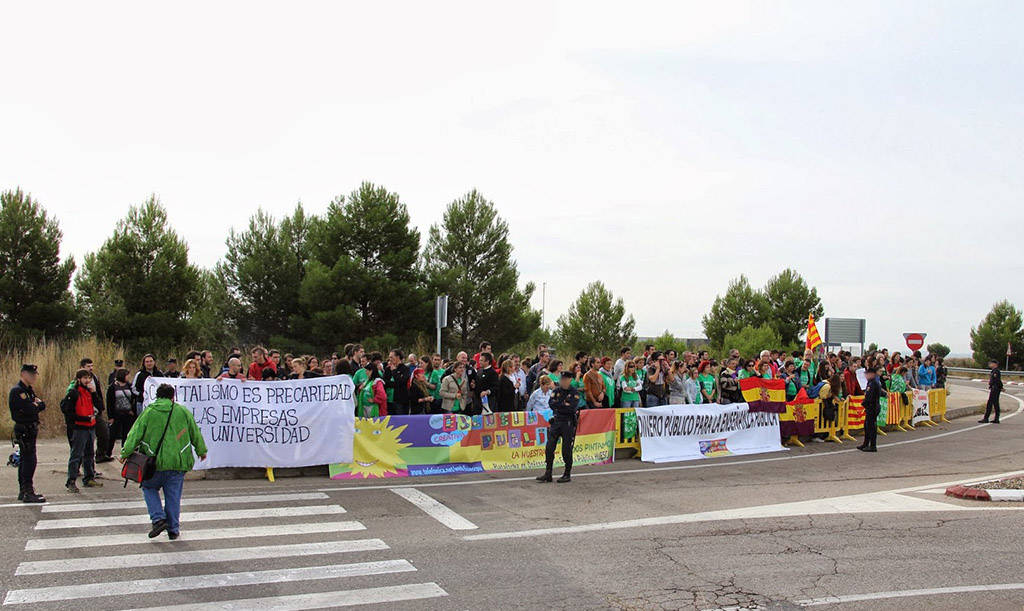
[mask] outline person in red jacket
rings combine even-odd
[[[258,346],[252,349],[251,354],[253,361],[249,367],[247,375],[248,380],[260,381],[263,377],[262,372],[268,368],[276,368],[275,364],[268,358],[266,349],[261,346]]]
[[[856,371],[861,368],[861,357],[853,357],[843,374],[844,388],[847,397],[862,395],[863,393],[856,375]]]
[[[92,372],[82,368],[76,375],[76,382],[61,402],[61,408],[67,422],[72,429],[71,450],[68,465],[67,490],[72,493],[80,492],[76,484],[80,468],[83,472],[83,485],[87,487],[102,487],[101,483],[96,481],[95,464],[95,434],[96,418],[102,411],[103,407]]]

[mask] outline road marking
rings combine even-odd
[[[183,513],[180,517],[181,522],[231,520],[244,520],[264,518],[282,518],[304,516],[337,515],[346,513],[344,508],[338,505],[321,505],[319,506],[309,506],[274,508],[260,508],[254,509]],[[109,526],[112,520],[109,516],[100,518],[76,518],[39,520],[35,526],[35,530],[45,530]],[[148,515],[136,515],[134,516],[120,516],[116,518],[118,525],[144,525],[152,523]]]
[[[409,501],[446,527],[453,530],[471,530],[479,528],[475,524],[460,515],[450,508],[424,493],[414,488],[397,488],[392,490],[395,494]]]
[[[92,571],[98,566],[104,569],[124,569],[136,567],[182,565],[278,558],[298,557],[390,549],[381,539],[366,539],[271,546],[265,546],[126,555],[83,559],[79,558],[42,561],[22,562],[15,571],[15,575],[27,575]]]
[[[1024,589],[1024,583],[1007,583],[999,584],[968,586],[955,586],[908,590],[881,592],[851,595],[833,596],[798,601],[795,603],[806,607],[866,601],[919,596],[925,596],[977,592],[986,592],[1020,590]]]
[[[183,531],[181,540],[201,541],[255,537],[262,538],[274,536],[318,535],[330,532],[341,532],[365,530],[365,526],[356,520],[315,524],[273,525],[254,527],[226,528],[190,531]],[[24,550],[29,551],[106,546],[161,543],[174,543],[163,537],[148,539],[144,531],[137,534],[108,534],[91,536],[63,537],[28,540]]]
[[[963,506],[903,495],[896,491],[884,491],[821,499],[693,513],[559,527],[463,536],[464,540],[475,541],[522,538],[635,528],[642,527],[726,520],[789,517],[795,516],[872,513],[986,511],[1015,510],[1019,508],[993,508],[989,506]]]
[[[182,590],[189,591],[200,589],[308,581],[415,571],[415,567],[405,560],[382,561],[247,572],[188,576],[101,583],[89,583],[65,586],[57,586],[9,591],[3,604],[20,604],[118,596],[125,596]],[[222,606],[221,602],[213,606]]]
[[[326,494],[318,492],[311,493],[277,494],[234,496],[204,497],[190,497],[182,500],[181,506],[195,506],[237,504],[249,504],[269,502],[283,502],[325,500],[329,498]],[[101,511],[131,509],[146,509],[144,501],[114,502],[106,502],[65,504],[55,503],[45,504],[42,508],[42,513],[74,512],[83,511]]]
[[[448,596],[447,592],[435,583],[424,583],[395,586],[262,598],[226,601],[214,603],[198,603],[159,607],[148,607],[144,611],[208,611],[213,607],[233,611],[265,611],[271,609],[275,611],[301,611],[307,609],[317,609],[422,599]]]

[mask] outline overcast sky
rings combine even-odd
[[[624,299],[641,335],[702,336],[700,319],[731,278],[745,272],[756,286],[791,265],[819,290],[827,316],[867,318],[868,340],[896,348],[906,331],[920,331],[960,352],[969,351],[969,329],[1001,298],[1023,305],[1021,242],[1024,142],[1024,4],[1018,2],[588,3],[381,2],[377,3],[6,3],[0,8],[3,90],[0,100],[0,189],[23,187],[59,218],[65,235],[62,254],[77,259],[100,246],[128,206],[157,193],[198,265],[213,266],[223,255],[228,227],[241,228],[258,206],[284,214],[300,201],[313,213],[368,179],[399,193],[424,236],[449,201],[477,187],[508,219],[522,280],[547,286],[546,315],[550,326],[589,281],[600,279]]]

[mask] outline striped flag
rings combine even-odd
[[[765,379],[758,377],[751,377],[739,381],[744,401],[748,404],[750,412],[784,413],[786,409],[785,381],[780,379]]]
[[[848,424],[851,429],[864,427],[866,416],[865,408],[863,406],[863,401],[864,397],[859,395],[849,396],[848,411]]]
[[[806,348],[812,350],[816,349],[823,344],[818,331],[814,319],[813,314],[810,314],[809,316],[806,343]]]
[[[887,425],[899,425],[901,420],[901,398],[899,393],[890,392],[888,395],[888,410],[886,422]]]

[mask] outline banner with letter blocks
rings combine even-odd
[[[539,412],[503,412],[480,416],[470,416],[455,414],[400,416],[355,420],[354,461],[346,464],[331,464],[329,470],[331,479],[358,479],[408,477],[544,468],[550,409]],[[616,432],[615,410],[610,409],[581,410],[575,442],[574,465],[609,463],[613,461]],[[556,465],[561,467],[561,452],[556,452]]]

